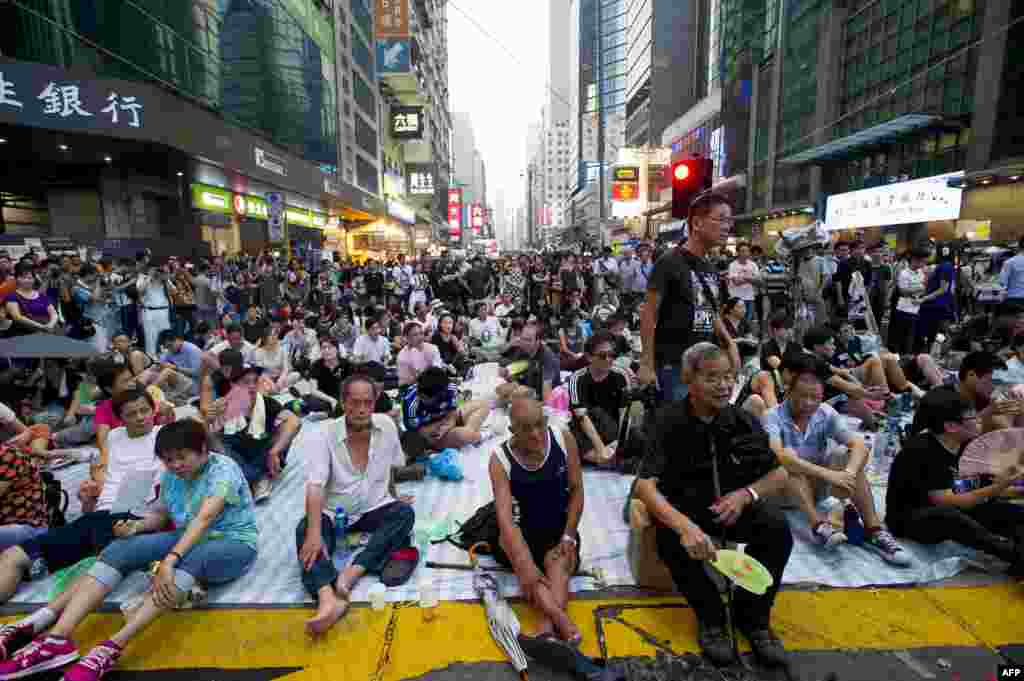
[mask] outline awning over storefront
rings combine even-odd
[[[838,160],[852,155],[865,149],[886,144],[924,129],[939,126],[959,126],[938,115],[918,113],[912,113],[896,117],[888,121],[791,155],[780,160],[778,163],[796,165],[810,163],[819,163]]]

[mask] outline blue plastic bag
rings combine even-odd
[[[442,480],[461,481],[463,478],[463,470],[461,464],[458,459],[458,451],[452,448],[448,448],[431,456],[428,461],[428,470],[429,474]]]

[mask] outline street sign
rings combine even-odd
[[[266,195],[269,208],[269,216],[268,237],[270,242],[273,243],[284,241],[284,235],[285,223],[284,221],[285,209],[284,197],[282,193],[273,192]]]

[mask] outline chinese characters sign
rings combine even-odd
[[[392,109],[391,116],[391,125],[392,137],[399,139],[422,139],[423,125],[422,107],[397,107]]]
[[[46,72],[27,65],[7,62],[0,65],[0,120],[14,116],[14,122],[39,127],[85,130],[116,130],[120,128],[141,129],[145,123],[145,105],[141,98],[134,94],[118,90],[102,81],[76,79],[46,80],[39,77]]]
[[[375,33],[378,38],[391,37],[400,38],[409,36],[410,32],[409,0],[376,0],[376,20]]]
[[[449,233],[451,237],[456,238],[461,235],[462,201],[462,189],[450,189],[448,193],[448,211]]]
[[[433,167],[429,164],[407,164],[406,168],[407,172],[407,194],[415,196],[420,196],[433,195],[435,192]]]
[[[483,226],[484,222],[484,217],[483,208],[478,202],[471,205],[471,225],[474,232],[479,233]]]
[[[826,208],[826,227],[831,230],[846,229],[957,219],[960,215],[963,189],[948,186],[949,180],[961,177],[963,173],[953,173],[834,195],[828,198]]]

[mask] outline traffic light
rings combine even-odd
[[[712,182],[713,166],[710,159],[702,158],[692,158],[675,162],[671,167],[672,199],[672,216],[676,219],[684,219],[688,217],[689,208],[693,199],[699,194],[710,189]]]

